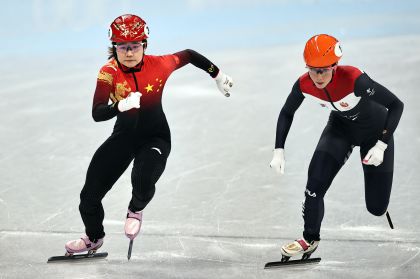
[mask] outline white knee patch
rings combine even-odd
[[[151,150],[156,150],[161,156],[162,154],[162,153],[160,149],[156,147],[152,147]]]

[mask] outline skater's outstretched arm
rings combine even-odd
[[[296,111],[300,106],[304,99],[305,98],[301,91],[299,87],[299,81],[296,81],[282,109],[281,110],[278,118],[276,134],[275,148],[284,148],[285,143],[288,133],[293,121],[294,115]]]
[[[218,75],[219,71],[220,71],[218,67],[203,55],[193,50],[189,49],[185,49],[185,50],[174,53],[174,55],[178,57],[179,61],[179,63],[177,67],[178,68],[182,67],[187,64],[190,63],[196,67],[201,69],[208,73],[212,78],[214,78]]]
[[[288,97],[282,109],[281,110],[278,118],[276,134],[275,148],[273,152],[273,158],[270,164],[270,167],[275,169],[279,173],[283,174],[285,165],[284,150],[285,141],[293,121],[294,114],[304,100],[304,96],[301,91],[299,85],[299,79],[294,85],[291,92]]]
[[[176,68],[179,68],[189,63],[203,70],[208,73],[211,77],[215,79],[217,85],[222,94],[229,98],[230,94],[230,90],[233,85],[233,79],[229,76],[222,72],[217,66],[204,56],[199,53],[195,51],[190,49],[185,50],[181,51],[174,54],[179,60],[179,62]]]

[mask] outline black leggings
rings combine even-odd
[[[92,159],[87,172],[85,184],[80,194],[80,203],[79,208],[86,230],[86,234],[92,240],[101,238],[105,236],[103,224],[104,214],[104,210],[101,202],[106,194],[128,167],[134,158],[134,161],[131,176],[132,190],[132,198],[128,207],[132,211],[136,211],[143,210],[153,197],[155,192],[155,184],[158,180],[165,169],[166,161],[170,151],[170,143],[157,137],[149,140],[136,142],[131,135],[124,133],[114,133],[101,145],[95,153]]]
[[[324,214],[324,196],[336,175],[352,152],[354,146],[352,142],[337,129],[332,125],[327,125],[322,134],[309,166],[308,175],[308,179],[305,192],[305,200],[303,204],[304,231],[303,236],[307,241],[320,240],[320,230],[321,224]],[[372,215],[381,216],[386,212],[389,202],[391,192],[393,175],[394,149],[393,137],[388,141],[388,146],[384,154],[384,160],[382,164],[377,167],[363,164],[364,179],[365,185],[365,200],[367,209]],[[376,143],[377,137],[374,136],[360,143],[360,158],[363,159],[367,153]]]

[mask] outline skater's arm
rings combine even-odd
[[[119,112],[117,107],[118,103],[117,100],[112,100],[112,104],[109,104],[111,93],[113,90],[113,82],[112,69],[101,69],[101,70],[98,76],[97,83],[93,99],[92,114],[93,119],[97,122],[101,121],[105,121],[110,119],[116,116]]]
[[[231,88],[233,85],[233,79],[229,76],[224,73],[215,65],[208,59],[199,53],[191,49],[187,49],[182,51],[175,53],[171,56],[173,60],[172,66],[169,70],[171,72],[189,63],[201,69],[210,75],[215,81],[219,90],[224,96],[229,97]]]
[[[173,54],[179,61],[176,66],[176,69],[180,68],[190,63],[196,67],[201,69],[208,73],[212,78],[214,78],[218,75],[219,71],[219,68],[215,65],[208,59],[199,53],[195,51],[190,49],[187,49]]]
[[[294,84],[291,92],[288,97],[283,107],[280,112],[278,119],[277,125],[276,136],[275,148],[284,148],[285,141],[287,137],[288,133],[293,121],[294,114],[304,100],[304,97],[300,89],[299,80]]]
[[[387,117],[386,119],[382,137],[380,140],[387,144],[393,134],[399,122],[402,115],[404,105],[403,102],[385,87],[371,79],[368,75],[364,73],[357,80],[355,86],[355,94],[360,96],[364,96],[363,95],[384,106],[388,109]]]

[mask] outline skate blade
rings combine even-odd
[[[105,258],[109,255],[108,254],[107,252],[102,252],[100,253],[95,253],[91,254],[87,253],[83,254],[75,254],[68,256],[54,256],[49,258],[47,262],[47,263],[63,261],[70,261],[86,259],[98,259]]]
[[[128,262],[131,258],[132,249],[133,243],[133,239],[130,239],[128,252],[127,256]]]
[[[321,261],[321,258],[310,258],[308,259],[303,259],[305,260],[300,259],[296,260],[290,260],[282,262],[283,261],[270,262],[266,263],[264,267],[264,269],[278,268],[286,266],[297,265],[311,264],[318,263]]]

